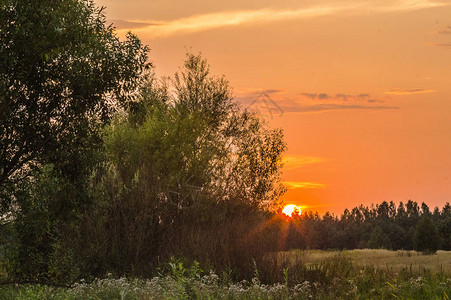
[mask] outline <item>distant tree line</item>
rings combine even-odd
[[[432,211],[424,202],[419,206],[417,202],[409,200],[405,205],[402,201],[397,205],[393,202],[383,202],[369,207],[361,205],[350,210],[346,209],[340,217],[327,213],[321,217],[316,213],[308,212],[299,217],[293,218],[290,222],[290,228],[286,243],[286,248],[315,249],[345,249],[368,248],[381,248],[395,250],[403,249],[408,250],[415,250],[434,253],[438,249],[451,250],[451,207],[448,202],[441,210],[437,207]]]

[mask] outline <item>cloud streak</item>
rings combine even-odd
[[[284,170],[289,170],[296,169],[302,167],[307,164],[313,164],[320,163],[325,161],[326,160],[320,157],[319,157],[300,155],[285,155],[283,159],[284,166]]]
[[[323,188],[326,186],[325,184],[308,182],[289,181],[284,181],[283,184],[289,189],[314,189]]]
[[[418,89],[393,89],[385,92],[385,94],[392,95],[408,95],[417,94],[432,93],[437,92],[437,90],[429,89],[420,89],[416,88]]]
[[[451,49],[451,43],[432,43],[429,45],[436,47],[448,49]]]
[[[332,95],[325,93],[301,93],[300,95],[311,100],[324,100],[345,101],[362,101],[362,100],[367,102],[370,103],[383,102],[381,101],[373,98],[368,94],[364,94],[352,95],[340,93],[333,95]]]
[[[437,31],[438,34],[451,34],[451,26],[449,25],[446,26],[442,28]]]
[[[399,107],[391,106],[374,106],[366,105],[348,104],[344,104],[326,103],[325,104],[299,105],[301,104],[290,106],[281,106],[285,113],[300,113],[319,112],[335,110],[386,110],[399,109]]]
[[[294,100],[282,97],[279,90],[245,90],[241,95],[235,98],[243,105],[244,109],[255,112],[260,115],[272,118],[276,116],[281,116],[286,113],[310,113],[337,110],[386,110],[399,109],[395,106],[374,105],[383,101],[371,98],[369,94],[348,95],[342,94],[330,95],[323,93],[301,93],[301,99]],[[275,91],[272,95],[266,91]]]
[[[143,28],[147,28],[151,26],[157,26],[157,24],[146,22],[137,22],[122,20],[117,19],[115,20],[109,20],[117,30],[127,30]]]
[[[249,24],[255,24],[297,19],[303,19],[328,16],[339,14],[346,12],[353,14],[361,14],[363,10],[367,14],[388,12],[411,11],[450,5],[442,2],[423,0],[393,0],[387,4],[381,5],[376,5],[368,1],[349,3],[344,3],[333,5],[322,5],[293,9],[268,9],[240,11],[235,11],[221,12],[198,15],[167,21],[151,21],[139,22],[139,24],[146,23],[151,24],[143,27],[132,27],[119,29],[118,31],[127,31],[135,28],[135,32],[145,31],[154,37],[168,36],[180,33],[189,33],[234,26]]]

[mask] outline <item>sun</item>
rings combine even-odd
[[[282,213],[284,213],[286,216],[291,217],[295,214],[301,215],[301,208],[299,206],[292,204],[288,204],[283,208]]]

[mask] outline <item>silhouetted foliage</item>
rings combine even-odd
[[[106,27],[102,9],[96,8],[91,0],[40,1],[20,0],[5,0],[0,2],[0,203],[2,241],[2,255],[8,258],[9,275],[22,278],[35,279],[53,277],[71,263],[69,253],[62,251],[61,261],[66,261],[66,265],[53,265],[60,247],[58,243],[65,232],[71,232],[73,224],[84,210],[88,209],[92,199],[89,186],[92,170],[99,162],[103,149],[102,127],[107,124],[118,109],[127,108],[149,66],[146,62],[148,50],[137,37],[129,34],[125,41],[120,41],[112,27]]]
[[[440,244],[440,238],[438,230],[436,225],[434,224],[432,219],[428,210],[426,210],[418,223],[416,227],[414,238],[414,247],[416,251],[422,252],[426,254],[435,254]]]
[[[91,0],[73,0],[59,1],[3,0],[0,5],[0,196],[0,203],[5,211],[16,197],[12,194],[15,189],[14,184],[32,175],[45,164],[51,164],[72,180],[86,177],[89,167],[96,163],[96,157],[92,154],[92,150],[101,147],[102,143],[99,133],[100,126],[110,118],[115,107],[126,106],[139,83],[141,74],[147,69],[147,47],[143,46],[138,38],[129,33],[125,41],[120,41],[111,27],[106,27],[102,10],[95,7]]]
[[[393,202],[386,202],[368,207],[362,205],[354,208],[350,211],[346,209],[340,218],[327,213],[322,217],[307,212],[299,218],[287,220],[291,227],[289,236],[287,238],[286,249],[294,248],[307,249],[345,249],[368,248],[382,248],[396,250],[416,250],[431,253],[435,253],[438,249],[449,250],[451,237],[451,210],[448,202],[441,211],[436,207],[433,214],[424,202],[419,206],[416,202],[409,200],[405,206],[401,201],[397,207]]]
[[[105,132],[105,160],[95,172],[92,191],[98,207],[87,212],[79,225],[79,235],[65,238],[67,248],[77,239],[75,254],[79,253],[80,270],[87,267],[86,274],[102,275],[107,272],[148,275],[160,261],[176,255],[221,268],[228,266],[239,266],[252,272],[252,259],[260,259],[275,244],[263,236],[267,229],[252,233],[269,219],[267,210],[276,206],[283,191],[280,175],[284,145],[282,130],[269,130],[258,117],[242,109],[233,101],[227,81],[222,77],[211,76],[206,61],[199,56],[188,54],[184,66],[173,81],[158,82],[153,77],[142,89],[139,101],[133,103],[126,114],[118,115]]]

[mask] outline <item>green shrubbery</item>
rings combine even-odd
[[[173,260],[156,276],[151,279],[128,279],[123,277],[118,279],[110,277],[103,279],[97,279],[90,283],[82,282],[73,285],[70,289],[36,285],[29,285],[0,287],[0,299],[131,299],[287,299],[398,299],[447,299],[451,292],[451,279],[449,275],[438,273],[413,274],[408,272],[395,273],[375,269],[370,267],[364,268],[354,266],[342,259],[338,259],[308,266],[301,264],[291,268],[276,270],[282,275],[283,281],[270,284],[264,284],[259,276],[260,270],[256,269],[253,277],[248,280],[236,281],[231,281],[227,273],[219,275],[212,271],[202,271],[197,263],[185,266],[181,261]],[[299,276],[299,280],[292,280],[294,276]]]

